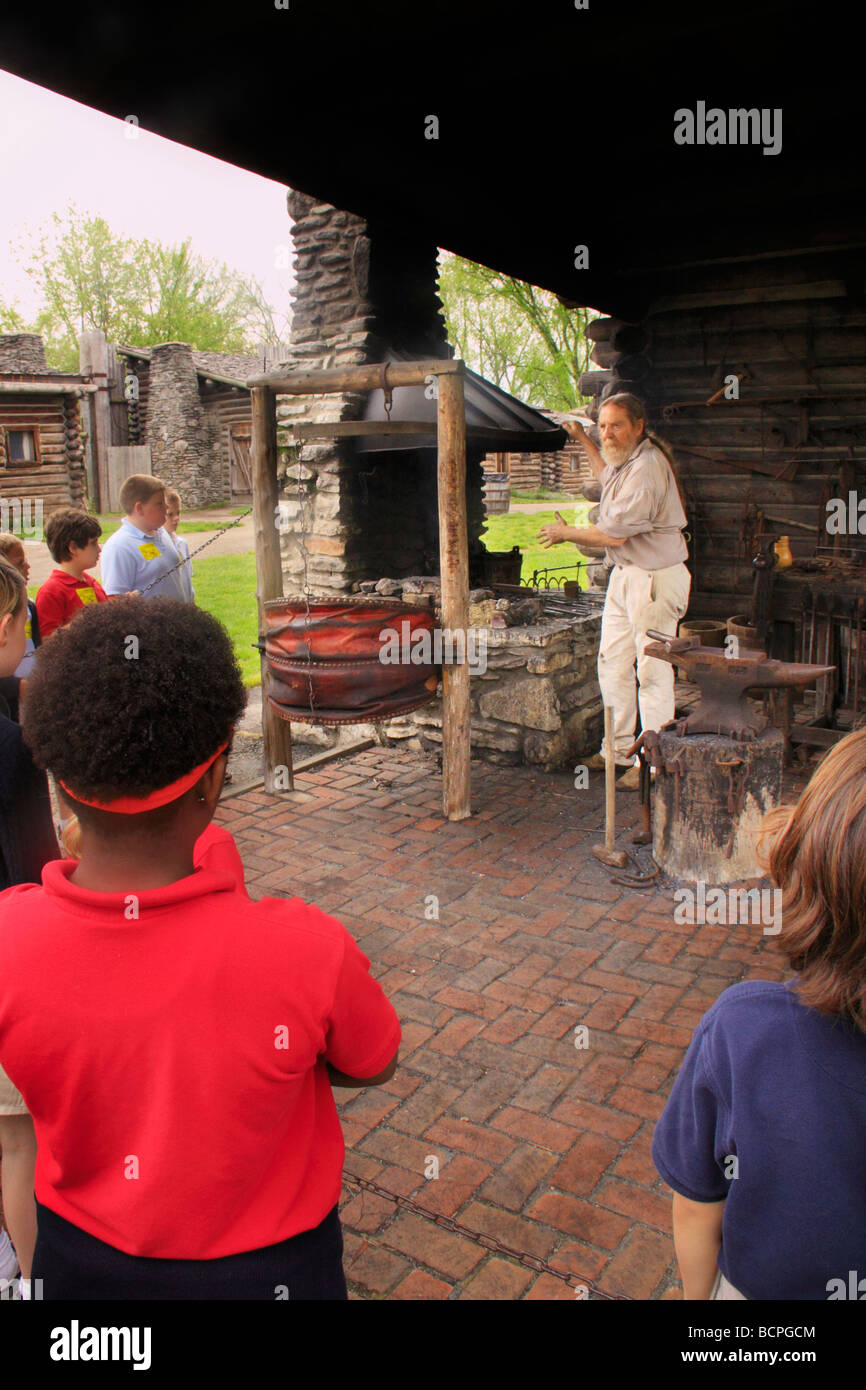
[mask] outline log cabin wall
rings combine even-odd
[[[0,393],[0,499],[25,498],[41,501],[44,518],[58,506],[84,506],[84,469],[79,398],[68,393],[47,397],[43,394],[29,395],[25,392]],[[36,463],[17,464],[9,460],[6,449],[7,430],[25,430],[35,432],[39,457]]]
[[[584,484],[593,478],[588,458],[579,443],[570,443],[560,450],[541,453],[531,453],[507,451],[487,454],[482,462],[483,472],[506,474],[510,480],[512,494],[521,491],[533,491],[543,488],[564,493],[576,498],[582,497]],[[558,418],[550,412],[541,411],[550,418]]]
[[[605,396],[617,390],[634,390],[648,406],[650,426],[672,446],[687,504],[693,584],[689,616],[726,618],[749,609],[754,577],[751,561],[760,532],[788,535],[794,559],[828,553],[835,539],[826,532],[826,500],[854,491],[866,498],[866,305],[862,291],[862,273],[840,253],[765,256],[737,264],[684,268],[666,279],[658,275],[645,319],[647,370],[637,382],[618,377],[617,355],[604,345],[593,356],[598,365],[596,405],[588,412],[595,418]]]
[[[844,281],[812,256],[809,265],[777,260],[718,274],[703,291],[684,291],[659,303],[646,319],[659,386],[655,398],[660,432],[673,446],[690,510],[695,597],[691,607],[710,617],[726,617],[747,607],[753,584],[752,556],[758,531],[787,534],[795,560],[834,543],[826,528],[826,500],[852,488],[866,495],[866,308],[850,302]],[[740,377],[739,398],[706,403],[734,375]]]
[[[206,424],[209,431],[211,451],[220,470],[225,498],[251,495],[251,487],[241,486],[242,478],[234,479],[237,485],[233,487],[232,472],[232,434],[248,441],[251,437],[252,421],[251,395],[249,391],[216,382],[200,381],[200,393]]]
[[[56,371],[47,365],[43,341],[38,334],[0,334],[0,382],[6,389],[0,391],[0,500],[8,504],[2,510],[13,520],[17,514],[12,500],[21,501],[24,520],[39,503],[44,518],[58,506],[83,505],[85,492],[84,439],[79,388],[84,388],[84,379],[74,374]],[[16,462],[8,457],[7,440],[7,431],[29,431],[35,436],[36,460]],[[55,393],[44,390],[55,382],[59,389]],[[27,392],[30,382],[37,389]]]
[[[150,390],[150,364],[147,358],[122,351],[121,358],[124,379],[128,376],[134,377],[137,383],[137,398],[126,398],[127,420],[127,442],[131,445],[143,445],[147,443],[147,419]]]

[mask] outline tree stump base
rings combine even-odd
[[[658,768],[654,785],[653,852],[656,861],[666,874],[689,881],[720,884],[764,876],[755,854],[758,829],[765,813],[781,802],[784,737],[778,729],[768,728],[756,739],[745,741],[714,735],[695,735],[681,738],[672,733],[660,733],[659,742],[664,768]]]

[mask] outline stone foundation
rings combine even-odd
[[[523,627],[485,629],[487,670],[471,677],[471,743],[473,756],[489,762],[508,765],[529,764],[552,770],[572,764],[598,750],[603,730],[603,710],[596,672],[601,615],[550,621]],[[406,725],[414,725],[423,749],[442,745],[442,700],[437,700],[406,717]]]

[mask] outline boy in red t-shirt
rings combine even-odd
[[[79,857],[46,864],[41,881],[0,893],[0,1061],[33,1116],[38,1147],[35,1183],[38,1231],[33,1270],[45,1299],[346,1299],[338,1204],[345,1147],[331,1088],[384,1084],[394,1073],[401,1033],[397,1015],[369,971],[369,962],[341,923],[298,898],[249,900],[225,846],[202,847],[222,789],[231,735],[247,698],[227,632],[209,613],[173,599],[121,598],[89,608],[44,645],[28,688],[23,728],[37,764],[52,771],[80,825]],[[126,660],[127,635],[139,637],[138,660]]]
[[[46,543],[57,567],[37,592],[36,604],[40,633],[43,641],[58,628],[66,625],[83,606],[106,601],[108,597],[100,584],[85,572],[97,564],[100,552],[98,540],[102,529],[97,519],[80,509],[65,508],[54,511],[48,518],[45,528]]]

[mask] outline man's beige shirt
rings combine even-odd
[[[637,446],[627,461],[619,467],[608,465],[603,469],[597,528],[613,538],[627,538],[622,546],[605,549],[608,560],[617,565],[633,565],[648,570],[657,570],[677,564],[687,558],[688,548],[682,532],[686,519],[672,471],[663,453],[645,438]]]

